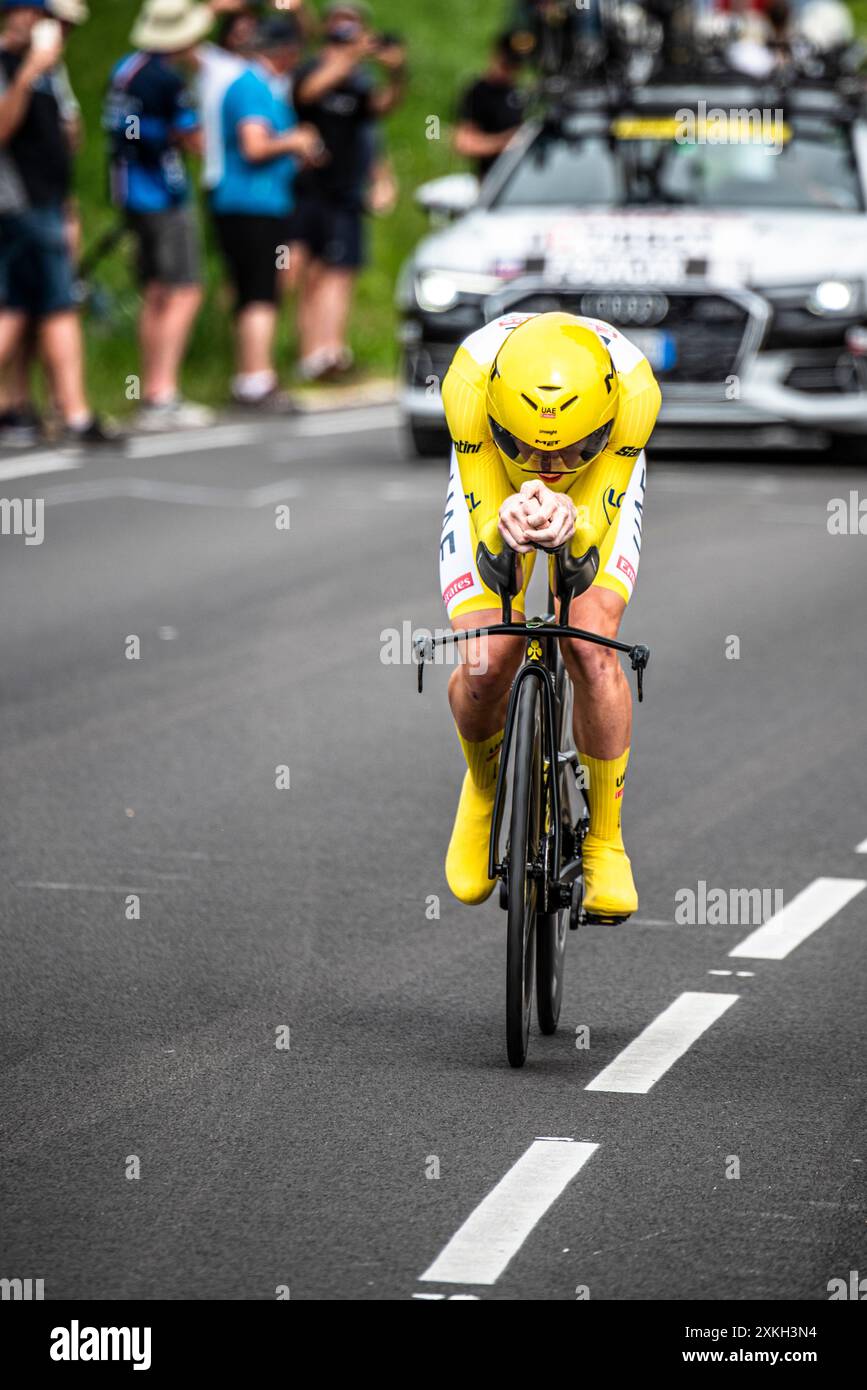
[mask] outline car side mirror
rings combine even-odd
[[[415,201],[428,215],[449,218],[457,217],[469,211],[477,201],[479,192],[479,182],[475,175],[468,173],[458,173],[432,180],[420,186],[415,193]]]

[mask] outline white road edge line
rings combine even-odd
[[[143,888],[130,885],[105,885],[64,882],[40,881],[19,881],[12,886],[19,889],[32,889],[50,891],[66,891],[81,892],[141,894],[161,891],[157,888]]]
[[[286,479],[249,491],[135,478],[104,478],[58,486],[48,492],[45,499],[48,505],[59,505],[87,501],[112,500],[135,500],[159,503],[235,509],[239,508],[260,509],[274,502],[304,495],[304,486],[295,479]]]
[[[398,426],[401,418],[399,408],[394,402],[386,404],[357,408],[324,420],[315,413],[302,417],[287,436],[287,442],[296,437],[329,436],[378,429],[394,428]]]
[[[126,456],[135,459],[157,457],[179,453],[187,453],[232,447],[265,439],[262,429],[250,424],[239,424],[199,430],[192,430],[164,435],[138,436],[129,438],[126,442]]]
[[[0,462],[0,482],[22,477],[70,470],[80,468],[81,464],[78,460],[55,451],[45,451],[13,457]]]
[[[471,1214],[421,1277],[420,1281],[477,1285],[493,1285],[541,1219],[597,1149],[598,1144],[537,1138]]]
[[[867,886],[867,880],[820,877],[808,885],[793,899],[730,951],[728,956],[778,960],[783,959],[809,936],[821,927]]]
[[[585,1090],[645,1094],[689,1048],[740,996],[735,994],[684,992],[657,1017],[586,1086]]]

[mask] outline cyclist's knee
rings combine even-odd
[[[500,699],[508,691],[522,658],[523,644],[520,638],[494,638],[477,640],[467,644],[465,659],[452,675],[452,681],[459,682],[470,699],[481,704],[487,704]]]
[[[571,678],[590,688],[597,688],[622,678],[623,674],[617,652],[607,647],[573,638],[565,638],[560,642],[564,663]],[[623,608],[622,602],[605,593],[597,595],[590,593],[580,602],[582,611],[576,614],[574,605],[570,620],[572,624],[606,637],[613,638],[617,636]]]
[[[589,689],[600,688],[623,676],[617,653],[609,648],[573,639],[565,639],[562,643],[564,663],[571,678]]]

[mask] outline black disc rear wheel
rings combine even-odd
[[[569,921],[569,910],[561,910],[548,914],[541,914],[537,917],[536,928],[537,960],[536,965],[537,983],[537,1014],[540,1031],[546,1035],[555,1033],[558,1025],[562,1002],[565,958],[566,935]]]
[[[511,813],[508,858],[509,900],[507,938],[507,1054],[512,1067],[522,1067],[526,1058],[533,993],[535,956],[535,930],[538,895],[537,880],[533,871],[540,853],[542,776],[540,722],[541,718],[540,691],[535,679],[525,680],[519,694],[515,721]]]

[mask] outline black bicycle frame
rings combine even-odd
[[[506,795],[506,771],[513,733],[519,695],[525,681],[536,679],[542,691],[543,716],[542,720],[544,740],[547,744],[547,754],[551,771],[550,784],[551,816],[554,834],[553,879],[558,879],[560,870],[561,836],[559,782],[559,750],[555,719],[557,700],[551,671],[543,662],[527,660],[515,677],[511,690],[500,757],[492,818],[489,848],[488,877],[493,880],[502,874],[504,865],[497,862],[499,841]]]

